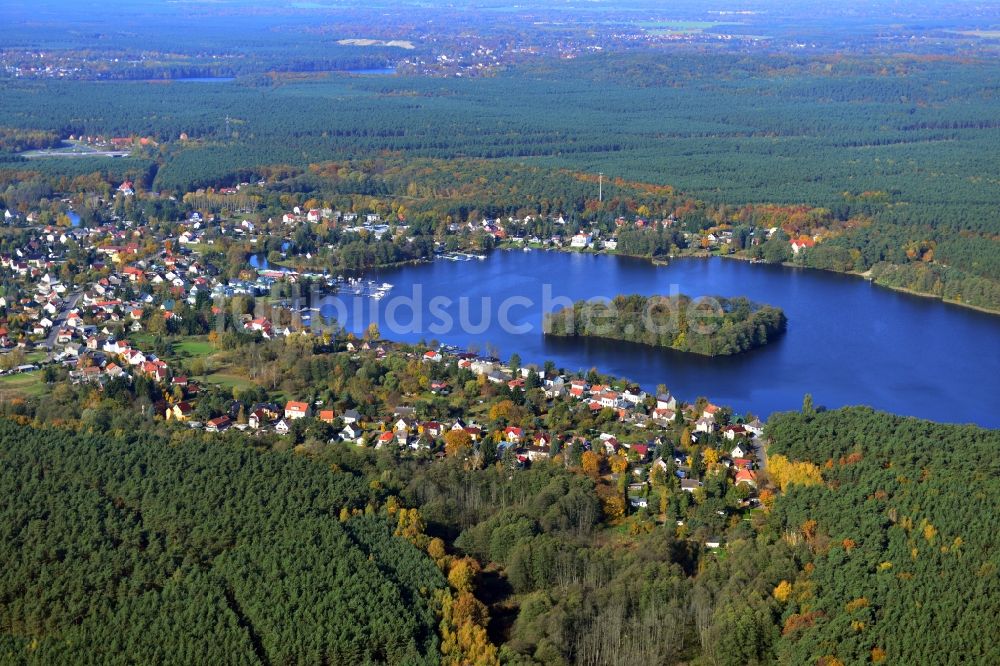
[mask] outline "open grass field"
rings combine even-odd
[[[0,400],[9,400],[14,398],[38,396],[44,394],[47,387],[43,381],[41,371],[30,372],[0,377]]]
[[[246,378],[236,374],[227,368],[223,368],[209,375],[204,378],[206,382],[228,388],[236,388],[241,389],[253,387],[254,383]]]
[[[216,350],[212,344],[203,338],[197,337],[193,337],[174,343],[173,348],[174,352],[181,356],[188,357],[202,357],[212,355]]]

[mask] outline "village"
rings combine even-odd
[[[720,517],[758,506],[758,475],[765,465],[762,446],[763,424],[756,418],[741,418],[703,399],[693,403],[680,402],[665,389],[654,394],[612,378],[589,377],[517,363],[442,345],[421,348],[382,339],[377,333],[363,339],[311,329],[309,320],[280,307],[254,308],[254,299],[280,306],[294,285],[316,281],[360,290],[360,283],[330,273],[247,263],[248,248],[282,245],[289,255],[302,226],[337,225],[346,238],[368,236],[412,243],[405,220],[387,221],[378,214],[294,207],[277,221],[253,222],[232,210],[227,214],[188,210],[182,221],[168,225],[138,224],[115,215],[105,224],[89,227],[44,221],[38,212],[6,213],[6,223],[21,241],[0,254],[0,271],[8,288],[0,299],[4,316],[0,330],[0,393],[7,397],[40,395],[59,381],[101,392],[113,386],[152,396],[148,409],[167,424],[214,433],[237,432],[252,438],[303,440],[303,432],[328,444],[343,443],[415,456],[445,457],[458,454],[481,461],[486,447],[490,458],[520,468],[552,459],[585,467],[621,486],[624,510],[665,514],[665,503],[650,507],[651,492],[670,484],[696,501],[704,499],[707,479],[722,479],[730,499],[714,509]],[[428,383],[418,391],[400,394],[393,404],[377,401],[345,407],[344,401],[318,399],[316,391],[299,395],[259,390],[261,382],[235,372],[210,372],[204,368],[220,346],[219,335],[238,336],[238,344],[288,345],[311,339],[327,354],[348,356],[355,363],[419,362]],[[561,215],[551,219],[495,220],[448,226],[449,237],[437,242],[434,255],[457,253],[454,238],[473,235],[510,247],[615,251],[616,237],[592,230],[550,235],[544,240],[532,232],[540,223],[560,229],[573,228]],[[669,228],[677,223],[671,218],[652,222],[620,218],[615,229]],[[108,210],[137,197],[133,183],[120,183]],[[518,405],[516,418],[488,414],[498,403]],[[213,193],[219,197],[237,197],[246,184]],[[393,287],[386,283],[363,295],[376,299]],[[709,245],[728,242],[722,233],[707,236]],[[441,408],[457,386],[462,397]],[[240,389],[261,399],[237,400]],[[567,413],[559,428],[550,414]],[[679,527],[685,522],[682,509],[676,510]]]

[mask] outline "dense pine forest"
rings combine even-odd
[[[803,203],[831,207],[845,203],[844,193],[880,192],[915,221],[980,229],[977,224],[990,224],[991,185],[978,179],[990,173],[1000,130],[996,125],[995,64],[888,59],[878,67],[810,60],[681,56],[598,56],[471,81],[417,77],[353,77],[322,75],[306,81],[276,77],[267,85],[244,82],[221,83],[7,82],[0,126],[80,135],[147,136],[170,144],[154,187],[173,190],[222,181],[238,170],[273,164],[306,164],[330,159],[371,158],[387,152],[414,157],[480,157],[530,161],[674,186],[699,197],[733,205],[758,202]],[[188,146],[177,145],[181,132],[191,137]]]
[[[695,300],[685,295],[654,297],[631,295],[617,297],[609,301],[578,301],[571,306],[547,315],[545,322],[545,331],[547,335],[597,337],[662,347],[709,356],[721,356],[741,353],[765,345],[786,330],[787,319],[780,308],[754,303],[745,298],[708,297]]]
[[[803,553],[803,567],[797,578],[782,588],[782,638],[776,650],[780,661],[802,663],[831,650],[844,664],[883,660],[887,663],[997,663],[1000,650],[989,629],[1000,587],[995,502],[998,493],[1000,432],[960,426],[946,426],[879,413],[862,407],[822,413],[785,414],[769,423],[771,475],[793,488],[774,504],[769,526]],[[808,463],[821,472],[822,482],[795,483],[796,471],[777,470],[773,463],[786,459]],[[972,461],[971,468],[958,461]]]
[[[365,479],[285,455],[262,454],[246,448],[201,442],[182,436],[174,440],[153,434],[78,435],[63,429],[22,427],[5,420],[0,429],[4,505],[0,618],[5,663],[15,655],[34,663],[151,663],[173,661],[212,663],[436,663],[438,653],[434,593],[446,588],[443,575],[426,556],[394,533],[386,517],[363,509],[378,497]]]

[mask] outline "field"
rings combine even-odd
[[[242,389],[251,388],[256,385],[247,378],[231,372],[228,368],[223,368],[213,373],[208,375],[204,378],[206,382],[228,388],[233,388]]]
[[[42,375],[40,371],[30,372],[0,377],[0,400],[8,400],[18,397],[26,397],[42,395],[46,390],[46,386],[42,380]]]
[[[187,338],[174,344],[173,348],[175,352],[182,356],[191,357],[208,356],[215,352],[215,348],[211,343],[206,340],[195,338]]]
[[[129,151],[103,150],[75,141],[66,141],[60,148],[42,149],[26,151],[20,155],[26,159],[35,159],[53,157],[86,158],[103,157],[117,158],[129,156]]]

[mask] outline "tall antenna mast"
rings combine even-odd
[[[599,201],[603,203],[603,172],[599,172]]]

